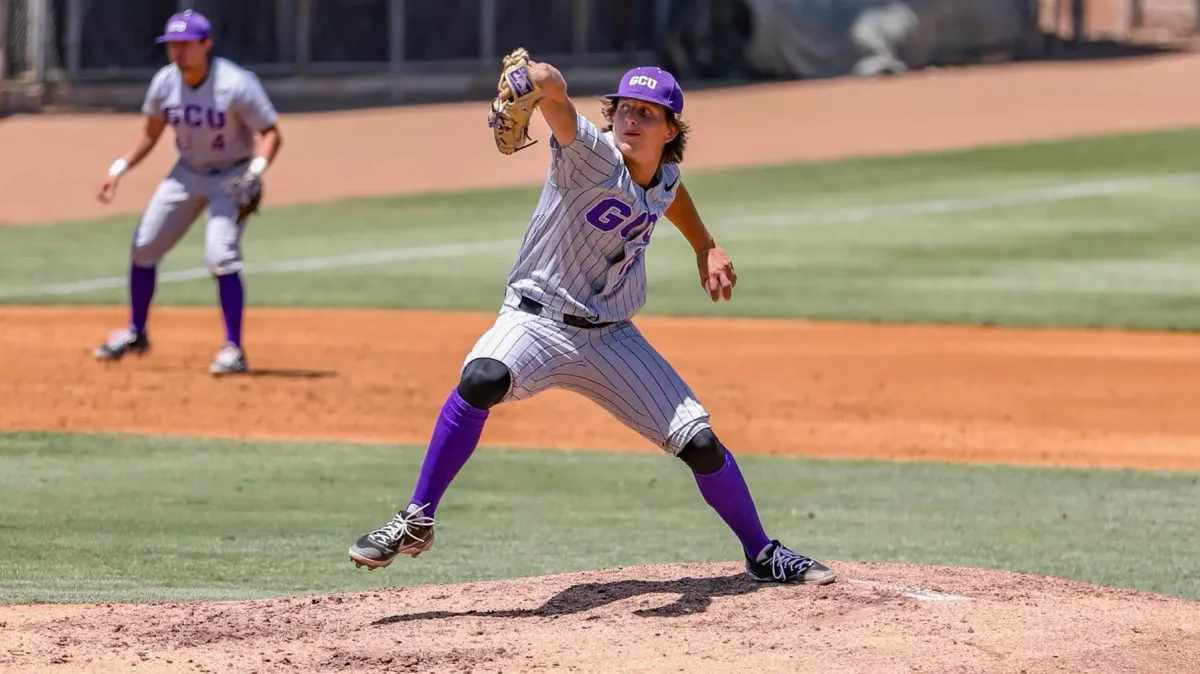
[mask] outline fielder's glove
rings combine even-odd
[[[509,155],[537,143],[529,138],[528,127],[533,113],[544,94],[533,82],[528,66],[530,55],[524,48],[518,48],[504,58],[503,69],[498,88],[502,90],[506,84],[511,91],[511,96],[501,93],[492,101],[488,126],[492,128],[498,150],[504,154]]]
[[[236,176],[228,180],[223,186],[223,191],[239,209],[237,221],[242,222],[249,216],[259,210],[263,192],[261,176],[248,172]]]

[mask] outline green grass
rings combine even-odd
[[[700,498],[685,466],[666,456],[481,449],[451,489],[439,513],[438,546],[417,560],[402,559],[385,571],[355,570],[345,552],[356,536],[382,522],[409,493],[422,455],[416,448],[142,438],[137,436],[0,434],[0,602],[134,601],[164,599],[230,599],[508,577],[644,563],[736,560],[738,544]],[[999,568],[1055,575],[1200,599],[1197,475],[1121,471],[1078,471],[845,461],[792,460],[745,456],[739,458],[770,532],[807,553],[828,559],[935,563]]]
[[[729,171],[692,171],[685,177],[711,228],[736,260],[741,279],[735,302],[713,306],[698,288],[693,254],[669,223],[662,223],[648,257],[652,293],[646,313],[799,317],[863,320],[1200,328],[1200,156],[1200,129],[952,153]],[[253,305],[407,307],[495,310],[504,280],[537,198],[537,188],[288,207],[270,207],[252,223],[244,243],[250,264],[248,296]],[[40,228],[0,229],[0,302],[123,303],[125,258],[134,217]],[[404,260],[317,270],[264,271],[264,264],[464,243],[483,244],[487,251]],[[212,304],[216,296],[210,280],[204,278],[161,285],[158,300],[168,304]],[[21,296],[20,289],[107,277],[117,279],[118,288],[42,297]],[[196,226],[163,267],[167,272],[203,267],[203,226]],[[1048,198],[1044,190],[1082,184],[1084,193]],[[1106,189],[1096,181],[1142,179],[1149,181]]]

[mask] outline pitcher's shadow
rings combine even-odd
[[[641,595],[658,594],[679,594],[679,599],[670,604],[655,608],[635,610],[632,614],[641,617],[679,617],[705,612],[715,597],[746,595],[758,589],[764,584],[749,579],[744,573],[730,576],[711,578],[686,578],[666,581],[650,581],[630,580],[596,583],[585,583],[572,586],[551,597],[546,603],[536,609],[513,609],[482,611],[471,610],[463,612],[437,611],[395,615],[379,619],[372,624],[377,625],[470,616],[505,618],[545,617],[576,614]]]

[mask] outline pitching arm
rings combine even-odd
[[[571,144],[576,139],[577,125],[577,114],[575,106],[567,94],[567,84],[561,72],[555,67],[547,63],[530,61],[528,65],[530,78],[545,96],[537,105],[559,145],[564,146]],[[511,97],[511,91],[506,83],[500,94]]]
[[[730,300],[737,281],[737,276],[729,257],[721,247],[716,244],[712,235],[704,224],[692,199],[684,184],[680,183],[676,189],[676,195],[671,204],[665,211],[665,215],[689,242],[696,254],[701,286],[710,294],[712,301],[717,302],[722,296],[726,300]]]
[[[534,81],[548,94],[539,107],[559,146],[569,146],[576,138],[578,118],[576,108],[567,93],[567,84],[559,69],[545,63],[536,63],[531,71]]]

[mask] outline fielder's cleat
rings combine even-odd
[[[210,373],[216,376],[244,373],[248,372],[248,366],[244,351],[239,347],[233,344],[226,344],[217,354],[209,369]]]
[[[746,558],[746,572],[754,580],[764,582],[798,583],[823,585],[833,583],[836,579],[836,572],[817,561],[789,550],[777,540],[772,540],[759,554],[757,559]]]
[[[145,334],[140,334],[129,328],[112,331],[105,343],[94,350],[94,355],[97,360],[104,361],[119,361],[127,352],[141,355],[149,350],[150,344]]]
[[[432,547],[434,539],[434,518],[422,515],[425,505],[410,504],[406,509],[398,512],[392,520],[374,531],[359,538],[349,550],[349,555],[358,568],[365,566],[371,570],[388,566],[397,555],[407,554],[414,558]]]

